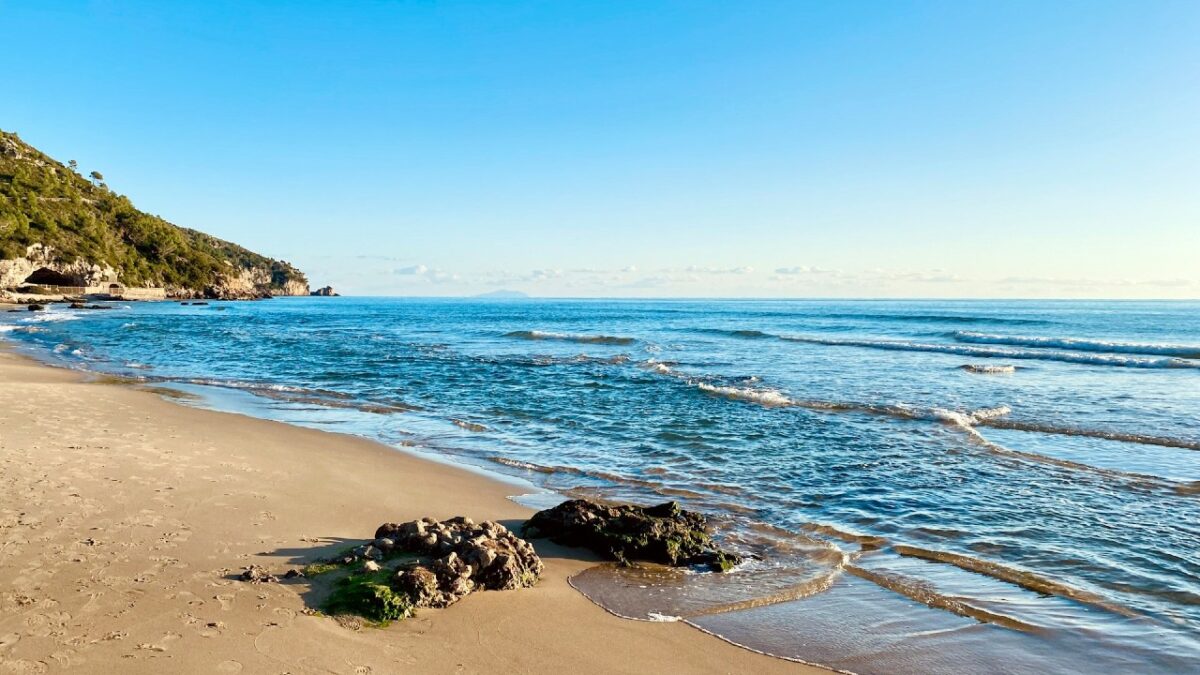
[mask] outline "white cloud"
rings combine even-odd
[[[395,269],[393,274],[400,275],[423,275],[428,272],[428,268],[424,265],[415,265],[411,266]]]
[[[418,264],[392,270],[394,275],[401,276],[411,276],[432,284],[442,284],[459,282],[461,279],[459,275],[435,268],[430,268],[422,264]]]
[[[794,266],[792,267],[781,267],[774,270],[775,274],[787,276],[806,275],[831,275],[842,274],[839,270],[814,267],[812,266]]]

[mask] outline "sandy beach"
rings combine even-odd
[[[85,382],[80,374],[42,365],[0,349],[0,380],[4,392],[0,421],[0,672],[175,673],[270,673],[681,672],[712,673],[829,672],[743,650],[681,623],[636,622],[611,616],[570,587],[567,578],[591,564],[583,553],[536,542],[547,569],[538,586],[522,591],[476,593],[446,610],[428,610],[384,629],[348,627],[331,618],[306,614],[306,583],[248,584],[233,580],[233,573],[254,562],[280,571],[366,539],[381,522],[460,515],[514,523],[531,512],[506,498],[521,488],[357,438],[184,406],[126,386]]]

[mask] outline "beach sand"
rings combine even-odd
[[[611,616],[569,586],[566,578],[591,564],[584,553],[535,542],[547,565],[543,579],[531,590],[476,593],[446,610],[421,610],[416,617],[381,628],[350,628],[331,618],[305,614],[308,583],[246,584],[231,577],[251,562],[281,571],[367,539],[381,522],[461,515],[515,524],[531,512],[506,498],[522,489],[478,473],[411,455],[362,439],[184,406],[130,387],[86,382],[79,374],[46,366],[0,349],[0,672],[169,673],[718,673],[829,672],[743,650],[681,623],[636,622]]]

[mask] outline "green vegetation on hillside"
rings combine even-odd
[[[128,198],[108,190],[100,173],[92,171],[90,180],[77,173],[73,160],[70,167],[55,161],[19,139],[16,134],[0,131],[0,259],[24,257],[28,246],[39,243],[53,248],[56,261],[68,264],[78,259],[115,268],[126,285],[151,285],[202,290],[217,283],[219,274],[237,274],[242,268],[258,268],[271,271],[271,288],[280,288],[289,281],[306,282],[302,273],[287,263],[273,260],[209,235],[176,226],[159,217],[136,210]]]

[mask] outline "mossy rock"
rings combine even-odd
[[[323,609],[330,614],[354,614],[381,624],[411,616],[414,608],[410,596],[393,590],[389,583],[392,572],[386,569],[379,572],[356,574],[338,580]]]

